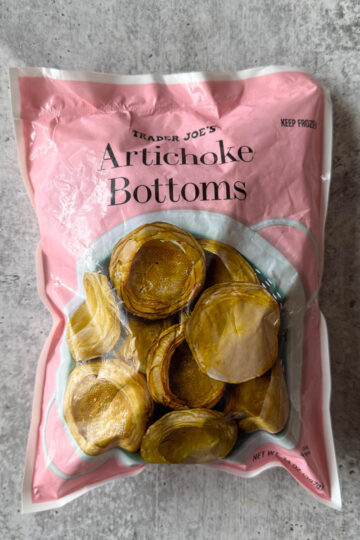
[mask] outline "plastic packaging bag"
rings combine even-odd
[[[330,179],[332,127],[329,93],[309,75],[295,68],[271,67],[236,73],[123,76],[29,68],[10,69],[12,101],[21,172],[39,221],[40,242],[36,260],[40,297],[53,315],[53,327],[39,360],[24,482],[23,511],[28,512],[58,507],[111,478],[137,474],[149,463],[199,463],[241,476],[253,476],[272,466],[283,466],[319,501],[339,509],[341,503],[329,413],[330,381],[326,324],[317,304],[323,263],[324,227]]]

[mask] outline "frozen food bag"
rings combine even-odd
[[[24,479],[23,512],[56,508],[110,479],[138,474],[149,464],[200,464],[247,478],[273,466],[282,466],[319,501],[338,509],[341,504],[329,411],[330,383],[327,329],[317,301],[323,266],[324,229],[330,180],[332,126],[330,94],[310,75],[296,68],[270,67],[231,73],[196,73],[132,76],[66,71],[44,68],[15,68],[10,70],[12,102],[21,174],[39,221],[40,240],[36,258],[39,295],[53,316],[53,326],[39,359]]]

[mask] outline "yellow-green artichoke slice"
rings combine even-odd
[[[148,386],[154,400],[167,407],[175,409],[186,408],[212,408],[219,400],[225,387],[224,383],[212,379],[200,371],[185,340],[184,324],[177,324],[162,332],[152,348],[152,353],[148,360],[147,375]]]
[[[287,390],[282,368],[278,360],[271,369],[262,376],[243,383],[229,387],[229,397],[224,410],[225,413],[236,413],[231,416],[238,419],[238,425],[245,432],[250,433],[259,430],[265,430],[271,433],[279,433],[285,426],[289,412],[289,403]]]
[[[143,373],[146,373],[147,362],[149,357],[150,352],[154,343],[162,332],[173,324],[172,318],[155,320],[141,319],[134,316],[128,316],[128,327],[124,338],[119,347],[114,351],[116,355],[132,363],[137,370]]]
[[[79,363],[72,372],[68,380],[64,398],[63,411],[65,420],[75,440],[83,452],[90,455],[97,455],[113,447],[118,446],[133,452],[139,449],[141,440],[146,430],[149,419],[153,411],[153,403],[147,389],[145,378],[126,363],[116,359]]]
[[[198,408],[171,412],[162,417],[148,428],[142,440],[141,447],[141,455],[145,461],[152,463],[183,463],[187,464],[194,463],[205,463],[224,458],[232,450],[237,438],[237,427],[235,422],[228,419],[219,411]]]
[[[199,243],[205,251],[206,261],[206,276],[205,289],[218,283],[235,281],[240,282],[245,282],[258,284],[259,282],[255,272],[251,266],[240,254],[237,250],[221,242],[209,239],[200,239]]]
[[[120,240],[114,247],[110,262],[109,271],[110,278],[118,295],[123,301],[127,309],[133,314],[144,318],[153,319],[165,318],[181,309],[193,300],[201,292],[205,279],[205,255],[200,245],[191,234],[171,224],[159,222],[142,225]]]
[[[230,383],[240,383],[262,375],[276,362],[278,350],[278,331],[280,323],[280,316],[278,304],[264,288],[256,284],[232,282],[215,285],[205,290],[197,302],[193,311],[185,326],[185,333],[187,342],[200,369],[209,376],[215,379]]]
[[[66,340],[72,355],[76,361],[83,361],[101,356],[111,350],[115,345],[120,336],[120,318],[119,309],[117,305],[106,276],[99,273],[85,273],[83,280],[86,297],[86,301],[73,313],[68,322],[66,332]]]

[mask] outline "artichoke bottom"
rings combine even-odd
[[[90,455],[97,455],[115,446],[121,447],[132,452],[139,450],[142,437],[147,427],[148,421],[153,411],[153,403],[147,389],[145,378],[122,360],[113,360],[94,361],[84,364],[78,364],[70,375],[65,392],[63,410],[65,420],[75,440],[83,452]]]
[[[229,388],[230,395],[224,410],[225,413],[232,413],[233,418],[239,417],[238,422],[239,427],[246,433],[250,433],[259,430],[263,430],[273,433],[278,433],[284,428],[288,418],[289,410],[289,402],[286,385],[280,361],[277,361],[270,371],[262,376]]]
[[[147,370],[147,378],[149,389],[155,401],[173,409],[188,408],[212,408],[219,400],[225,387],[224,383],[210,378],[200,370],[185,340],[184,323],[180,323],[169,328],[162,333],[154,344],[149,358]]]
[[[224,458],[231,450],[236,442],[237,434],[237,427],[235,422],[225,418],[222,412],[200,408],[195,409],[170,412],[149,427],[142,440],[141,447],[141,455],[145,461],[152,463],[181,463],[185,464],[198,463],[205,463]]]
[[[197,302],[193,311],[186,323],[185,330],[186,340],[201,371],[214,379],[234,384],[241,383],[264,374],[276,362],[278,351],[278,333],[280,322],[280,314],[278,304],[273,298],[261,285],[248,283],[231,282],[215,285],[205,290]]]
[[[199,243],[204,250],[206,259],[206,277],[205,288],[219,283],[235,281],[240,282],[245,282],[258,284],[259,282],[255,272],[251,266],[237,250],[230,246],[221,242],[209,239],[200,239]]]
[[[116,303],[106,276],[99,273],[85,273],[83,280],[86,297],[86,301],[73,313],[68,322],[66,330],[66,341],[73,357],[77,361],[84,361],[101,356],[111,350],[115,345],[120,336],[121,329],[119,308]]]
[[[175,313],[192,301],[200,292],[203,287],[205,279],[205,254],[196,239],[189,233],[171,224],[158,222],[142,225],[117,242],[113,250],[109,267],[110,278],[118,295],[123,301],[128,311],[137,316],[149,319],[161,319]]]

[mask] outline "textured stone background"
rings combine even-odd
[[[358,477],[360,450],[359,363],[360,249],[359,211],[360,57],[360,6],[358,0],[173,1],[125,1],[81,2],[68,0],[24,1],[0,0],[0,86],[1,264],[0,282],[2,305],[0,320],[2,330],[0,442],[1,448],[1,501],[0,536],[5,539],[110,539],[248,539],[359,539],[359,523],[360,493]],[[50,327],[50,317],[38,299],[36,292],[34,254],[38,239],[37,223],[19,175],[9,101],[7,66],[12,65],[30,65],[124,73],[169,72],[196,70],[232,70],[270,64],[282,64],[304,66],[331,89],[334,105],[334,144],[333,179],[327,224],[326,263],[321,303],[329,325],[333,384],[332,413],[344,508],[341,513],[318,504],[282,470],[272,470],[255,479],[246,481],[213,471],[197,468],[152,467],[136,478],[113,482],[86,495],[60,510],[34,515],[20,515],[20,493],[37,358]]]

